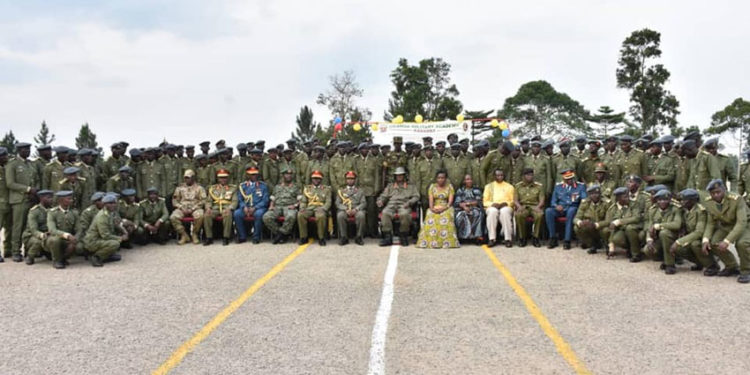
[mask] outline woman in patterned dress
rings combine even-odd
[[[445,170],[441,170],[436,173],[435,181],[428,189],[429,210],[428,210],[418,237],[417,243],[417,247],[422,248],[455,248],[459,247],[454,220],[454,210],[452,206],[454,195],[453,186],[447,183],[447,174]]]
[[[475,240],[480,243],[484,236],[484,232],[486,228],[484,224],[484,210],[482,206],[482,191],[478,188],[473,186],[473,180],[471,175],[468,174],[464,177],[463,184],[457,191],[455,196],[454,207],[456,211],[455,221],[457,229],[458,238],[461,240]]]

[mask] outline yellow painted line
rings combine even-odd
[[[579,359],[568,343],[564,339],[546,317],[521,285],[517,281],[503,263],[501,263],[488,246],[483,245],[482,248],[495,266],[500,272],[517,295],[523,302],[528,311],[537,322],[545,333],[553,342],[557,350],[561,355],[575,371],[578,374],[592,374]]]
[[[173,368],[180,364],[184,357],[205,339],[233,313],[247,301],[250,297],[298,256],[304,252],[311,242],[300,246],[292,253],[279,263],[274,266],[269,272],[255,282],[236,299],[220,312],[189,340],[185,342],[176,350],[172,354],[159,368],[152,372],[152,375],[161,375],[169,373]]]

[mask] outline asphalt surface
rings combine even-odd
[[[123,260],[94,269],[80,257],[64,271],[54,270],[46,259],[33,266],[8,261],[0,265],[0,315],[5,319],[0,335],[5,354],[0,358],[0,374],[146,374],[158,368],[179,347],[250,286],[296,249],[296,244],[267,245],[151,246],[122,251]],[[591,373],[749,373],[750,365],[750,286],[736,283],[735,278],[708,278],[681,265],[676,275],[666,277],[655,262],[629,263],[622,257],[611,260],[579,250],[494,247],[493,251]],[[367,374],[372,331],[390,250],[369,239],[365,246],[311,245],[263,286],[200,343],[171,372],[177,374],[251,373],[256,374]],[[386,374],[422,374],[573,373],[572,369],[480,246],[467,246],[451,250],[420,250],[413,247],[401,248],[385,350]]]

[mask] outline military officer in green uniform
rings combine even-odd
[[[535,247],[540,247],[541,232],[543,225],[545,202],[545,194],[544,187],[541,183],[534,181],[534,169],[530,167],[526,167],[523,171],[523,181],[519,182],[515,184],[515,212],[517,231],[519,242],[519,246],[524,247],[527,245],[528,235],[528,228],[526,220],[529,216],[533,218],[533,235],[532,242]]]
[[[677,271],[673,264],[669,265],[664,261],[664,253],[670,249],[672,244],[676,239],[682,226],[682,215],[679,207],[672,203],[672,193],[666,189],[655,192],[656,205],[654,209],[649,211],[645,226],[646,236],[646,250],[654,256],[654,260],[662,260],[662,266],[666,274],[673,274]]]
[[[750,201],[748,201],[747,194],[750,190],[750,150],[745,152],[745,156],[748,161],[742,163],[740,167],[740,171],[738,179],[738,186],[737,193],[744,198],[746,202],[750,207]]]
[[[718,273],[718,268],[712,256],[705,254],[701,251],[701,238],[705,229],[707,214],[705,208],[699,203],[700,197],[699,193],[693,189],[686,189],[680,192],[681,206],[681,211],[684,230],[679,232],[683,235],[678,238],[671,244],[669,248],[664,250],[664,255],[665,273],[668,269],[670,274],[676,272],[675,263],[675,257],[687,259],[695,264],[691,269],[698,271],[706,268],[705,274],[714,274]]]
[[[85,179],[77,175],[81,170],[77,167],[72,166],[64,168],[63,174],[64,172],[64,179],[59,184],[61,190],[73,191],[73,208],[79,210],[79,212],[87,206],[81,206],[89,199],[84,199],[85,189]]]
[[[443,168],[443,163],[441,159],[435,155],[434,151],[432,146],[426,146],[423,150],[424,155],[417,164],[416,178],[411,181],[415,186],[418,186],[422,201],[422,205],[426,210],[429,206],[428,201],[428,195],[427,191],[429,187],[434,181],[437,172]]]
[[[391,183],[395,171],[399,167],[405,168],[407,165],[407,154],[402,150],[403,138],[400,136],[393,136],[393,150],[389,151],[385,157],[384,161],[383,170],[384,176],[383,180]]]
[[[618,164],[621,152],[617,148],[617,138],[613,136],[610,136],[605,139],[604,152],[601,156],[602,162],[608,167],[610,179],[614,181],[619,186],[621,183],[623,174],[621,166]]]
[[[719,166],[720,175],[722,180],[729,185],[731,192],[737,192],[738,179],[737,170],[733,164],[731,159],[727,156],[718,152],[718,138],[713,138],[708,140],[704,144],[705,151],[715,158]]]
[[[39,184],[37,180],[37,173],[32,163],[28,158],[30,154],[30,143],[20,142],[16,144],[17,156],[9,161],[5,167],[5,183],[9,191],[8,200],[11,212],[11,229],[10,233],[11,243],[11,250],[14,262],[22,262],[23,258],[21,253],[22,235],[25,228],[31,201],[36,198],[36,194]]]
[[[651,204],[651,195],[641,190],[642,179],[636,175],[625,176],[625,182],[630,202],[629,208],[631,215],[637,216],[638,220],[636,223],[630,223],[626,229],[637,229],[639,232],[639,244],[645,240],[644,222],[647,216],[647,211]],[[640,246],[636,248],[631,244],[630,262],[636,263],[642,261],[645,257]]]
[[[512,167],[511,166],[510,156],[515,147],[510,141],[499,142],[497,151],[488,154],[483,161],[481,167],[485,182],[486,181],[494,181],[494,172],[496,169],[500,169],[504,171],[510,171]],[[432,183],[432,180],[428,181]]]
[[[5,171],[9,156],[7,148],[0,146],[0,230],[4,231],[4,237],[2,245],[2,251],[0,254],[0,263],[4,262],[4,257],[11,256],[11,242],[9,233],[11,233],[11,210],[8,202],[9,190],[6,184]]]
[[[43,254],[48,255],[49,253],[46,244],[46,240],[49,233],[47,222],[47,214],[52,205],[53,199],[53,192],[49,190],[41,190],[36,194],[39,198],[39,203],[35,205],[29,210],[27,220],[27,225],[23,233],[23,241],[26,254],[26,264],[33,265],[36,257]]]
[[[280,164],[279,152],[278,148],[270,148],[268,153],[268,157],[264,161],[261,169],[262,173],[262,179],[267,185],[269,189],[269,193],[273,195],[273,190],[276,185],[280,182],[281,175],[280,170],[281,162]]]
[[[692,159],[687,158],[684,154],[682,147],[682,141],[679,141],[679,147],[674,148],[671,154],[675,163],[675,176],[674,187],[675,191],[681,191],[687,188],[689,178],[690,164]]]
[[[207,189],[207,193],[208,197],[205,204],[203,226],[206,237],[204,244],[206,246],[213,244],[213,224],[217,217],[221,216],[221,220],[223,228],[223,235],[222,242],[224,246],[228,245],[232,236],[233,220],[233,213],[238,205],[237,185],[229,184],[230,172],[225,169],[219,169],[216,176],[218,183],[211,186]]]
[[[118,213],[121,220],[122,227],[126,230],[128,237],[138,244],[144,245],[143,236],[143,230],[140,215],[140,209],[139,204],[136,199],[136,193],[135,189],[126,189],[121,192],[121,198],[118,204]],[[131,241],[122,241],[121,247],[129,249],[132,248]]]
[[[323,174],[322,171],[328,171],[328,161],[325,157],[326,148],[319,146],[315,146],[312,151],[311,157],[308,161],[306,167],[306,172],[302,181],[301,179],[301,185],[308,185],[312,183],[310,175],[311,176],[313,171],[321,171],[322,179],[321,184],[327,186],[331,183],[328,176]]]
[[[109,192],[120,192],[127,189],[136,189],[135,181],[132,175],[134,170],[129,166],[126,165],[121,167],[117,170],[116,174],[109,178],[107,181],[105,190]]]
[[[604,220],[595,224],[595,228],[600,229],[603,241],[608,245],[607,254],[608,258],[614,256],[616,247],[629,249],[629,254],[635,254],[639,253],[640,241],[639,236],[640,226],[635,225],[642,220],[642,216],[637,208],[631,207],[631,202],[629,196],[628,189],[624,187],[619,187],[613,191],[615,202],[609,206]]]
[[[84,254],[78,247],[78,239],[75,235],[77,232],[79,217],[79,211],[73,207],[73,192],[68,190],[63,190],[56,193],[58,205],[48,212],[47,225],[49,233],[46,242],[46,247],[51,253],[54,268],[59,269],[63,269],[69,264],[67,260],[75,254]]]
[[[348,171],[353,170],[353,161],[352,156],[347,155],[347,150],[348,142],[339,142],[337,145],[337,153],[328,162],[328,171],[332,193],[336,194],[338,190],[346,185],[345,175]]]
[[[648,174],[642,178],[651,185],[658,184],[664,184],[671,192],[674,188],[674,185],[677,168],[675,161],[671,156],[663,152],[662,147],[663,138],[661,138],[651,141],[649,160],[649,169]]]
[[[403,167],[399,167],[394,171],[393,182],[388,184],[378,198],[376,203],[378,207],[382,208],[381,223],[382,234],[383,238],[380,242],[380,246],[389,246],[393,244],[393,220],[397,214],[400,225],[400,240],[401,246],[408,246],[408,238],[410,230],[412,216],[411,215],[413,206],[419,201],[419,194],[417,188],[412,184],[406,183],[406,172]]]
[[[140,201],[138,205],[139,207],[139,219],[142,226],[140,235],[142,237],[137,240],[140,244],[146,244],[150,242],[154,242],[163,245],[167,243],[170,224],[168,211],[166,207],[166,203],[165,199],[159,196],[156,188],[152,187],[147,190],[147,198]]]
[[[297,220],[297,215],[301,193],[297,184],[293,181],[296,175],[294,170],[288,166],[283,166],[281,171],[282,175],[282,181],[274,188],[274,192],[271,196],[268,210],[263,216],[263,221],[264,225],[271,233],[273,237],[273,244],[286,242]],[[284,217],[283,225],[279,225],[277,221],[280,216]]]
[[[299,201],[299,212],[297,216],[298,227],[300,239],[299,244],[307,243],[308,239],[308,230],[307,226],[309,218],[314,216],[316,225],[319,245],[326,246],[325,235],[328,213],[331,207],[331,190],[329,186],[322,184],[324,176],[321,171],[315,170],[310,174],[311,184],[305,186]]]
[[[364,245],[363,238],[365,230],[365,210],[367,206],[364,191],[355,186],[357,175],[355,171],[349,171],[345,173],[346,185],[338,190],[336,194],[335,202],[337,210],[337,223],[339,230],[339,245],[343,246],[349,242],[348,235],[348,227],[347,222],[349,218],[353,218],[355,222],[356,232],[355,243],[359,245]]]
[[[52,160],[46,165],[44,166],[42,174],[42,183],[41,185],[42,189],[47,189],[55,191],[60,190],[60,182],[63,178],[63,170],[67,167],[73,165],[67,162],[69,150],[66,146],[59,146],[55,148],[56,158]]]
[[[104,262],[120,260],[120,256],[116,253],[120,246],[120,242],[129,240],[127,234],[123,234],[119,236],[115,234],[115,213],[117,206],[117,197],[113,194],[107,194],[101,199],[104,206],[95,216],[86,233],[86,249],[91,255],[89,259],[93,267],[102,267]]]
[[[594,183],[588,186],[587,191],[587,197],[582,200],[576,214],[574,221],[574,230],[576,237],[580,239],[583,248],[589,247],[587,251],[590,254],[595,254],[604,247],[600,231],[597,227],[597,223],[605,221],[610,202],[607,198],[603,197],[601,186]]]
[[[146,158],[138,172],[138,178],[137,178],[139,185],[137,191],[137,195],[140,197],[146,197],[146,190],[150,187],[156,187],[159,191],[160,195],[163,197],[167,190],[167,180],[166,173],[162,164],[156,161],[156,150],[152,148],[148,148],[145,154]]]
[[[616,187],[615,181],[610,178],[609,179],[608,168],[604,163],[599,163],[595,166],[594,173],[594,181],[591,183],[599,185],[601,193],[603,198],[611,201],[613,198],[612,193]]]
[[[595,182],[595,171],[598,164],[603,162],[599,154],[599,151],[601,144],[598,140],[591,140],[589,143],[588,155],[584,156],[581,156],[582,159],[579,165],[578,175],[585,184],[589,185]]]
[[[552,166],[548,157],[542,153],[541,142],[539,141],[531,141],[531,154],[526,159],[526,166],[534,169],[534,177],[535,181],[540,183],[543,185],[545,192],[545,196],[550,196],[554,185],[552,174]],[[494,181],[494,177],[490,180],[485,179],[484,182]]]
[[[210,174],[211,174],[211,167],[208,163],[208,157],[203,154],[195,156],[196,164],[195,176],[197,184],[203,187],[208,187],[211,183],[212,178]]]
[[[358,184],[365,197],[367,207],[366,212],[366,234],[373,238],[377,236],[378,232],[377,223],[378,210],[375,201],[382,188],[382,184],[381,180],[382,176],[382,163],[379,158],[371,154],[370,148],[365,142],[358,146],[359,155],[354,158],[354,170],[358,177]]]
[[[725,185],[719,178],[709,182],[706,189],[710,195],[703,203],[707,211],[707,222],[702,241],[702,249],[704,253],[709,252],[718,257],[726,265],[722,271],[718,272],[718,276],[730,276],[739,275],[737,281],[741,283],[750,283],[750,231],[748,227],[747,208],[744,198],[734,193],[728,193]],[[736,259],[729,249],[730,245],[734,245],[740,259],[739,268]]]
[[[108,179],[113,176],[117,175],[120,168],[126,165],[128,165],[129,159],[125,154],[127,146],[126,142],[118,142],[111,145],[111,154],[103,163],[102,169],[104,173],[104,178]],[[110,191],[122,191],[120,190],[107,190]]]
[[[46,165],[51,162],[52,158],[52,148],[50,144],[45,144],[37,147],[37,158],[34,160],[32,162],[37,174],[37,181],[39,181],[40,187],[43,180],[43,170]]]
[[[88,199],[97,189],[97,181],[98,177],[94,163],[94,156],[97,154],[95,150],[83,149],[78,151],[78,154],[81,160],[74,165],[80,169],[78,175],[85,180],[81,181],[83,185],[83,201],[77,207],[87,207],[90,203]]]
[[[564,140],[558,144],[560,152],[552,158],[553,170],[555,178],[555,183],[559,183],[562,182],[562,174],[557,172],[569,169],[573,171],[578,171],[580,166],[580,159],[571,153],[571,146],[569,140]]]
[[[76,227],[77,249],[84,254],[88,254],[86,244],[86,234],[95,216],[104,206],[102,200],[105,194],[102,192],[96,192],[90,197],[91,205],[80,212],[77,228]]]
[[[620,146],[621,152],[617,161],[617,164],[621,167],[621,176],[627,176],[631,175],[644,176],[648,175],[648,169],[646,155],[643,151],[636,149],[632,147],[633,137],[629,135],[620,136]]]

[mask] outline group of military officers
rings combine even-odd
[[[717,139],[702,142],[701,134],[693,131],[678,142],[673,136],[634,138],[630,136],[608,137],[603,142],[582,137],[556,142],[535,137],[515,143],[501,140],[493,150],[486,139],[476,143],[469,152],[470,141],[452,134],[433,145],[431,137],[424,137],[421,145],[394,137],[392,146],[364,142],[356,145],[343,141],[320,145],[316,139],[299,144],[293,139],[267,150],[263,141],[237,144],[238,155],[221,139],[211,152],[210,142],[200,142],[197,156],[194,147],[168,144],[147,148],[129,148],[126,142],[113,143],[110,156],[102,161],[99,150],[44,146],[37,147],[38,158],[30,160],[30,143],[17,143],[14,157],[0,149],[0,162],[3,166],[0,187],[0,226],[6,230],[3,255],[23,262],[22,247],[26,250],[26,262],[32,264],[40,254],[52,257],[54,267],[63,268],[71,254],[89,255],[95,265],[117,259],[116,248],[151,242],[165,243],[173,231],[181,245],[190,242],[212,244],[214,225],[221,221],[223,244],[228,244],[236,229],[238,242],[247,241],[248,226],[252,226],[252,242],[261,242],[264,227],[270,232],[275,244],[289,240],[296,223],[301,243],[308,241],[308,221],[315,222],[320,245],[336,230],[342,245],[349,243],[348,224],[355,226],[354,242],[361,245],[365,236],[382,237],[381,245],[389,245],[397,232],[402,244],[408,244],[412,210],[427,206],[427,190],[438,170],[446,170],[449,181],[457,188],[469,174],[480,188],[493,181],[496,169],[504,171],[506,181],[516,186],[517,238],[524,246],[528,238],[523,212],[534,219],[533,243],[538,247],[543,232],[541,207],[547,207],[558,187],[565,189],[564,171],[586,187],[589,196],[572,203],[578,211],[566,225],[566,249],[573,231],[591,253],[605,246],[610,256],[616,247],[627,247],[631,261],[642,261],[644,252],[662,249],[666,273],[673,273],[674,244],[693,243],[692,237],[661,241],[662,234],[671,231],[675,236],[690,227],[686,218],[677,229],[666,229],[651,215],[665,193],[689,201],[698,192],[696,205],[671,203],[675,211],[695,209],[710,213],[707,187],[721,182],[722,199],[741,201],[748,178],[745,164],[739,177],[729,158],[719,153]],[[694,260],[710,275],[717,269],[705,252],[715,248],[726,269],[717,274],[750,273],[743,254],[739,268],[714,241],[713,234],[728,225],[723,216],[713,225],[704,224],[709,235],[701,238],[701,256],[678,252],[676,258]],[[640,205],[640,214],[626,217],[625,202],[619,203],[621,195]],[[740,250],[741,244],[732,231],[726,240]],[[644,189],[654,193],[651,204],[645,203]],[[549,247],[557,246],[557,235],[550,237]],[[392,226],[395,218],[402,224],[396,232]],[[548,220],[547,231],[554,235],[554,226]],[[728,205],[718,202],[720,215]]]

